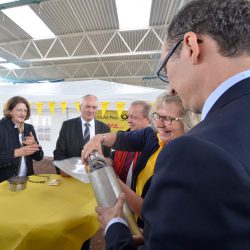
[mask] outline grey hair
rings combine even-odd
[[[148,102],[140,100],[136,100],[138,101],[135,101],[131,103],[131,107],[134,106],[135,106],[139,105],[143,107],[142,113],[145,119],[146,118],[150,118],[150,114],[151,106]]]
[[[171,103],[175,103],[179,108],[180,113],[180,117],[183,118],[181,121],[183,123],[185,132],[186,132],[191,129],[194,125],[194,123],[192,120],[192,112],[186,110],[183,106],[183,104],[179,96],[172,96],[170,95],[166,92],[165,92],[160,95],[157,98],[153,107],[151,111],[151,114],[160,108],[167,104]]]
[[[82,97],[82,102],[81,103],[87,99],[89,97],[94,97],[97,101],[98,103],[98,99],[95,95],[89,94],[85,95]]]
[[[185,33],[191,31],[200,34],[204,34],[209,36],[217,42],[218,47],[218,51],[222,56],[229,57],[235,57],[240,56],[245,53],[250,54],[250,0],[245,0],[193,0],[181,9],[177,15],[173,19],[170,24],[167,32],[166,43],[170,47],[183,37]],[[180,47],[176,54],[177,56],[181,46]]]

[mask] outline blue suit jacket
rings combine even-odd
[[[136,190],[136,184],[139,176],[141,172],[146,166],[147,162],[152,155],[158,150],[159,146],[158,139],[156,133],[153,128],[149,126],[143,129],[131,131],[127,132],[121,131],[117,133],[116,141],[112,147],[113,149],[118,150],[132,152],[140,152],[140,155],[136,162],[135,167],[133,171],[132,182],[131,186],[134,191]],[[144,198],[146,194],[148,189],[150,186],[151,178],[149,178],[145,185],[143,189],[142,196]]]
[[[250,111],[250,77],[234,85],[219,98],[203,121],[185,135],[171,142],[162,150],[157,159],[154,177],[144,202],[142,212],[145,224],[144,233],[145,245],[139,249],[163,250],[161,249],[181,250],[250,250],[250,244]],[[136,249],[129,234],[128,229],[118,222],[109,228],[106,235],[106,243],[107,249]],[[118,233],[121,227],[122,233]]]

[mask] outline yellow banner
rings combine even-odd
[[[80,112],[80,102],[74,102],[77,112]]]
[[[116,105],[118,117],[121,117],[122,111],[123,111],[125,106],[125,102],[116,102]]]
[[[102,117],[104,116],[107,109],[110,103],[106,101],[107,102],[101,102],[101,105]]]
[[[65,113],[66,111],[67,106],[67,102],[60,102],[60,105],[62,109],[62,112]]]
[[[54,102],[48,102],[48,105],[51,113],[54,114],[56,103]]]
[[[38,115],[41,115],[43,107],[44,104],[41,102],[37,102],[35,103]]]
[[[128,124],[127,119],[128,118],[127,111],[123,111],[120,117],[117,116],[117,111],[111,110],[107,110],[104,116],[102,116],[102,111],[100,110],[99,109],[96,115],[96,119],[97,119],[103,122],[108,125],[111,129],[111,132],[116,132],[120,130],[125,131],[129,128]]]

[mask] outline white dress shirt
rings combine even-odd
[[[27,168],[24,156],[21,157],[21,162],[19,171],[18,176],[26,176],[27,174]],[[22,133],[19,133],[19,140],[22,146],[22,139],[23,141]]]
[[[95,137],[95,123],[94,119],[88,122],[86,121],[81,117],[82,127],[82,132],[84,136],[85,128],[86,130],[85,123],[89,123],[90,124],[89,129],[90,133],[90,137],[91,139],[94,135]]]

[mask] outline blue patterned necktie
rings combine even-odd
[[[84,126],[85,126],[84,137],[83,135],[84,146],[90,139],[90,132],[89,128],[90,124],[89,123],[85,123]]]

